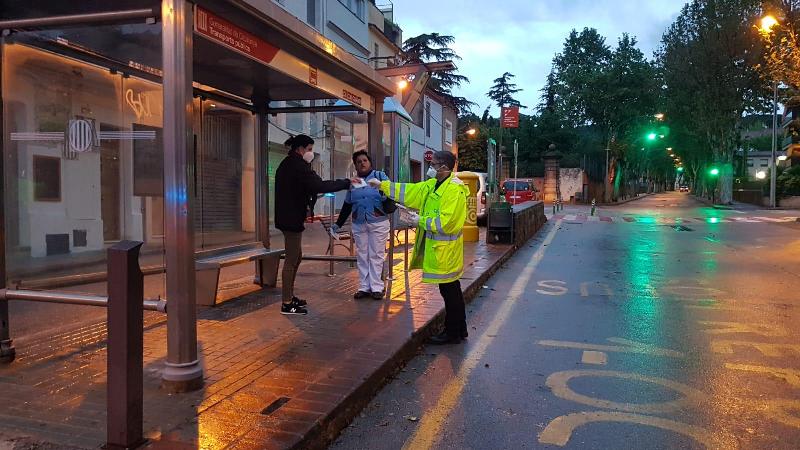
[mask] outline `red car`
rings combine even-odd
[[[502,188],[507,202],[514,204],[518,204],[528,201],[534,201],[539,199],[539,193],[535,188],[533,179],[507,179],[503,184]]]

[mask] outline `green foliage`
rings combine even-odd
[[[523,89],[517,87],[516,83],[512,83],[512,79],[516,76],[506,71],[503,75],[493,81],[494,84],[486,95],[496,103],[498,107],[509,106],[516,106],[522,108],[527,108],[522,104],[514,98],[514,94],[520,93]]]
[[[800,196],[800,165],[795,165],[779,174],[776,180],[776,190],[778,197],[783,198],[791,196]]]

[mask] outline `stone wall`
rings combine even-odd
[[[541,201],[527,202],[513,206],[513,220],[515,228],[514,237],[514,245],[518,247],[523,245],[538,232],[538,231],[547,221],[544,211],[544,203]]]

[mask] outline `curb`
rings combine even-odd
[[[349,425],[377,394],[406,363],[415,357],[427,339],[435,333],[444,321],[444,308],[442,311],[432,318],[409,336],[408,340],[388,359],[370,375],[352,392],[341,401],[328,415],[321,419],[296,443],[289,448],[294,449],[325,449],[337,438],[341,431]],[[506,251],[496,262],[479,276],[472,280],[468,286],[462,288],[465,304],[469,305],[477,295],[486,281],[494,275],[520,248],[512,245]],[[546,222],[531,237],[527,242],[536,237]]]
[[[644,198],[655,195],[655,193],[645,193],[647,194],[642,194],[636,197],[617,202],[609,203],[598,203],[597,206],[616,206],[643,199]]]

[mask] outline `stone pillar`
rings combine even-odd
[[[555,151],[555,145],[551,144],[549,148],[550,150],[543,156],[543,160],[545,168],[545,174],[543,200],[547,203],[550,203],[554,201],[558,198],[559,190],[559,176],[561,153]]]

